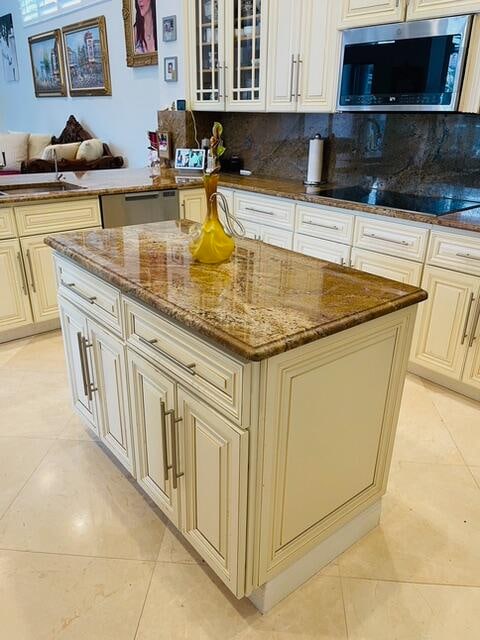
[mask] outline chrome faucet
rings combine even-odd
[[[56,176],[55,179],[56,181],[60,181],[65,178],[64,177],[63,173],[59,173],[58,170],[58,163],[57,152],[54,148],[53,152],[55,171]]]

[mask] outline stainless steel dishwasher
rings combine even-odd
[[[160,191],[151,191],[101,196],[101,204],[103,223],[104,228],[108,228],[149,223],[168,220],[174,220],[179,218],[179,203],[178,190],[171,189]]]

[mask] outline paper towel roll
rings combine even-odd
[[[322,181],[323,157],[324,141],[318,133],[314,138],[310,140],[309,147],[308,170],[305,184],[310,185],[320,184]]]

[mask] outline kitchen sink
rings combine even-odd
[[[0,198],[2,197],[18,195],[38,195],[48,193],[54,193],[81,190],[85,187],[66,182],[57,181],[53,182],[8,185],[0,185]]]

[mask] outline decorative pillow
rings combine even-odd
[[[28,153],[29,160],[34,159],[41,158],[44,151],[46,147],[50,145],[52,135],[46,134],[36,134],[32,133],[29,140]]]
[[[82,142],[77,152],[76,159],[85,161],[90,162],[98,159],[103,156],[103,142],[98,139],[91,139]]]
[[[75,142],[75,143],[52,145],[48,145],[44,150],[42,154],[41,159],[50,161],[54,161],[54,152],[56,151],[58,161],[63,160],[75,160],[77,152],[80,146],[80,142]]]
[[[8,133],[0,133],[0,158],[3,162],[2,152],[5,152],[6,160],[6,166],[4,170],[19,171],[21,167],[21,163],[28,159],[28,148],[29,134],[25,133],[18,133],[14,134]]]

